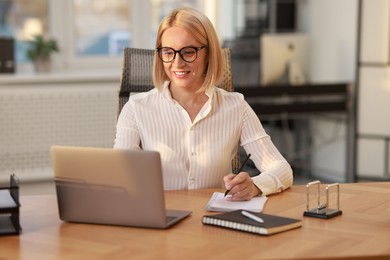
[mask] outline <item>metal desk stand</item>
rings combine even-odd
[[[342,212],[340,209],[339,188],[339,183],[330,184],[326,186],[326,203],[321,203],[320,200],[320,181],[316,180],[318,181],[309,182],[306,186],[306,193],[307,197],[306,210],[303,215],[306,216],[320,218],[325,219],[329,219],[342,214]],[[333,187],[337,187],[337,209],[330,209],[329,206],[329,189]],[[317,185],[317,207],[312,209],[310,209],[309,202],[310,187],[314,185]]]

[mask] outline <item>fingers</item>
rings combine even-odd
[[[236,192],[229,192],[230,195],[231,193],[231,197],[228,198],[228,200],[233,201],[243,201],[250,200],[252,197],[251,189],[250,186],[246,186],[245,188]]]
[[[246,182],[252,182],[252,180],[247,172],[240,172],[239,174],[235,175],[231,174],[233,175],[233,178],[230,179],[229,183],[232,189],[235,185],[244,184]],[[231,176],[229,175],[228,175],[229,177]]]
[[[225,185],[228,190],[230,190],[229,193],[232,196],[227,199],[234,201],[250,200],[253,196],[253,190],[254,186],[253,182],[248,173],[244,172],[242,172],[237,175],[233,175],[233,179],[231,175],[228,175],[224,177]]]
[[[243,172],[242,173],[235,175],[237,174],[229,174],[225,176],[224,177],[225,186],[228,191],[236,185],[242,182],[245,178],[245,175],[244,177],[241,175],[247,174]]]
[[[226,183],[231,181],[232,180],[236,177],[236,175],[231,173],[232,174],[229,174],[225,176],[224,177],[223,179],[225,183],[226,185]]]

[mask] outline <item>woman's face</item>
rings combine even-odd
[[[164,68],[167,75],[171,81],[171,88],[175,88],[177,87],[195,91],[201,87],[204,80],[206,68],[206,47],[197,52],[197,57],[194,61],[190,63],[183,60],[177,52],[175,58],[172,62],[164,63]],[[197,41],[195,39],[192,35],[182,28],[176,27],[171,27],[164,32],[161,39],[162,47],[169,47],[177,51],[178,51],[185,47],[203,47],[204,45]]]

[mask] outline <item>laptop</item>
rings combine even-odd
[[[62,146],[52,146],[51,151],[60,220],[68,222],[74,222],[99,224],[154,228],[164,229],[173,225],[190,215],[192,211],[174,210],[166,210],[164,197],[163,182],[160,154],[154,151],[124,150],[105,148]]]

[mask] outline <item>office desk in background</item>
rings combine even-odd
[[[305,176],[309,178],[329,180],[329,176],[326,176],[326,172],[315,170],[315,167],[322,169],[328,165],[316,165],[316,158],[312,163],[311,158],[313,154],[316,154],[315,150],[311,151],[310,149],[318,149],[318,140],[315,138],[317,134],[312,129],[310,125],[310,119],[323,119],[338,124],[340,127],[345,125],[345,144],[340,148],[346,150],[345,167],[335,170],[341,172],[340,176],[331,176],[339,182],[355,182],[358,178],[355,173],[356,163],[354,154],[355,148],[355,118],[353,108],[352,84],[348,83],[314,83],[297,86],[286,85],[254,86],[246,86],[236,87],[235,91],[243,94],[245,99],[260,118],[263,124],[267,124],[267,121],[271,122],[271,127],[275,122],[285,130],[291,127],[294,138],[290,147],[287,147],[283,154],[288,160],[294,169],[302,170],[310,175],[314,173],[315,176]],[[334,168],[330,168],[330,172],[334,171]]]
[[[390,259],[390,182],[340,184],[342,216],[327,220],[302,217],[306,202],[305,186],[294,186],[281,194],[270,196],[263,212],[296,218],[303,218],[304,227],[267,237],[216,227],[203,225],[200,220],[206,212],[204,207],[215,189],[187,191],[166,191],[166,199],[168,208],[192,210],[192,215],[168,230],[160,230],[125,227],[67,223],[60,221],[58,217],[56,197],[52,195],[36,196],[21,196],[21,221],[23,232],[18,236],[0,237],[0,258],[15,259],[120,259],[125,258],[142,259],[291,259]]]
[[[328,84],[307,84],[300,86],[283,85],[261,86],[253,86],[239,87],[235,88],[236,92],[242,93],[257,115],[262,116],[276,115],[281,113],[292,115],[297,114],[328,113],[336,112],[339,113],[349,113],[350,105],[350,83],[330,83]]]

